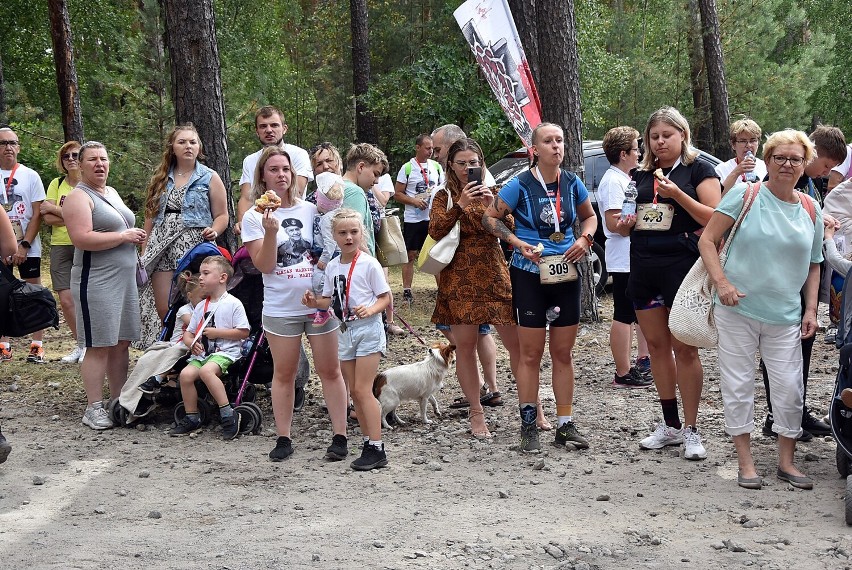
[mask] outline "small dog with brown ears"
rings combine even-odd
[[[374,379],[373,393],[380,403],[383,428],[392,429],[388,421],[389,414],[398,425],[404,425],[395,412],[402,401],[419,400],[422,423],[428,424],[432,422],[427,417],[427,403],[431,403],[434,412],[437,416],[441,415],[435,395],[442,387],[444,378],[455,361],[455,345],[435,343],[429,350],[426,357],[420,362],[394,367],[378,374]]]

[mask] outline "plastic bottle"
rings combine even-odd
[[[548,326],[554,321],[559,318],[560,312],[561,310],[559,306],[551,306],[546,311],[546,319]]]
[[[635,215],[637,210],[637,205],[636,200],[638,193],[635,182],[631,179],[625,191],[625,196],[622,207],[620,216],[622,221],[631,215]]]
[[[748,182],[758,182],[759,178],[757,174],[753,171],[745,173],[745,180]],[[751,158],[754,162],[754,155],[749,149],[744,156],[744,160]]]

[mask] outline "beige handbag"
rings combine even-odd
[[[702,258],[699,257],[683,280],[678,290],[669,314],[669,328],[673,336],[686,345],[703,348],[712,348],[718,344],[718,333],[713,315],[713,310],[715,290]],[[724,268],[729,248],[737,229],[746,215],[758,193],[761,184],[757,183],[747,188],[743,198],[745,204],[726,237],[720,245],[719,255],[721,266]]]
[[[434,240],[431,236],[427,236],[417,261],[419,270],[422,272],[434,275],[438,275],[442,269],[449,265],[453,258],[456,250],[460,242],[460,223],[458,220],[449,233],[439,240]],[[447,212],[453,207],[453,201],[449,190],[444,188],[448,195]]]
[[[407,263],[408,259],[406,246],[404,240],[399,217],[393,214],[389,214],[382,218],[382,222],[380,228],[376,241],[376,256],[378,260],[383,267],[390,267]]]

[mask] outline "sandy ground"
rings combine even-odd
[[[610,387],[612,369],[608,346],[608,323],[583,324],[575,353],[577,374],[576,421],[591,443],[590,450],[570,452],[552,447],[553,432],[542,434],[543,454],[527,457],[515,451],[518,427],[516,394],[503,359],[499,376],[507,405],[485,410],[495,439],[479,443],[468,434],[466,414],[446,407],[460,392],[452,374],[439,397],[445,414],[427,426],[418,423],[415,404],[404,404],[399,414],[410,423],[385,435],[390,466],[370,473],[352,472],[347,462],[331,463],[321,459],[331,436],[317,381],[313,379],[308,402],[293,424],[295,454],[283,463],[270,463],[266,457],[274,442],[268,393],[257,396],[266,420],[262,434],[225,443],[216,427],[193,439],[167,437],[171,414],[164,409],[143,429],[114,429],[99,434],[80,424],[84,398],[74,366],[51,362],[29,375],[30,365],[14,363],[0,367],[0,421],[15,449],[0,470],[0,568],[449,568],[779,568],[849,568],[852,538],[844,520],[845,481],[836,474],[834,444],[829,437],[798,445],[798,465],[817,481],[814,491],[798,491],[775,479],[775,443],[755,431],[755,459],[768,478],[762,491],[738,489],[733,447],[723,430],[715,357],[704,350],[705,382],[701,419],[709,459],[693,463],[680,458],[678,448],[640,452],[637,444],[660,413],[653,390],[615,390]],[[808,400],[821,416],[830,398],[837,361],[833,348],[817,342]],[[411,336],[392,339],[387,364],[420,360],[423,348]],[[439,338],[426,323],[429,295],[423,292],[410,316],[426,339]],[[542,370],[544,403],[553,421],[554,406],[547,361]],[[761,422],[765,411],[762,384],[758,392],[757,412]],[[349,434],[352,459],[360,436]],[[612,313],[605,300],[601,314]],[[17,344],[18,359],[26,346]]]

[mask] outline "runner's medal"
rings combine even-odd
[[[563,241],[565,237],[565,234],[561,232],[557,231],[549,235],[549,239],[555,243],[559,243]]]

